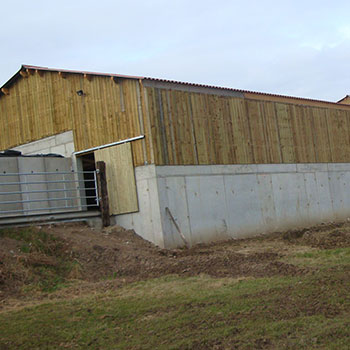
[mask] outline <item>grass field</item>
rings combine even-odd
[[[90,293],[87,286],[81,294],[72,294],[72,288],[79,288],[80,281],[72,280],[71,285],[46,294],[32,303],[28,302],[21,306],[13,305],[0,313],[0,350],[19,349],[204,349],[350,349],[350,248],[346,246],[326,249],[301,245],[302,249],[293,250],[290,243],[286,242],[288,252],[279,256],[277,261],[300,269],[304,273],[282,274],[266,277],[261,276],[217,277],[199,273],[194,276],[183,276],[179,274],[167,275],[126,284],[119,287],[103,289],[94,288]],[[245,240],[244,250],[249,248],[249,240]],[[258,247],[264,247],[265,241],[261,239]],[[252,240],[252,246],[257,245],[257,241]]]

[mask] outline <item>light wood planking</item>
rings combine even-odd
[[[0,98],[1,113],[0,118],[4,135],[0,139],[0,149],[5,149],[53,135],[69,130],[73,130],[75,147],[77,151],[132,137],[139,136],[141,132],[136,97],[136,90],[139,86],[137,81],[129,79],[119,79],[117,84],[108,77],[90,76],[88,80],[81,74],[66,74],[64,78],[56,72],[37,72],[18,79],[14,85],[9,88],[10,94]],[[150,150],[143,151],[142,143],[137,142],[133,150],[133,159],[136,165],[142,165],[146,162],[151,162],[150,158],[145,159],[145,155],[150,156]],[[76,91],[83,91],[83,95],[79,96]],[[123,97],[122,102],[120,97],[121,93]]]
[[[150,112],[153,128],[153,143],[155,152],[156,164],[162,165],[189,164],[294,163],[331,162],[333,158],[341,162],[350,161],[348,150],[350,150],[350,112],[343,109],[327,108],[286,103],[250,100],[246,99],[164,89],[159,93],[163,102],[159,105],[154,88],[145,88],[151,108]],[[166,137],[166,147],[163,149],[162,131]],[[169,116],[175,121],[172,125]],[[163,112],[163,118],[160,117],[161,113],[160,108]],[[167,103],[163,104],[166,96]]]
[[[250,126],[252,143],[253,146],[254,158],[255,163],[268,163],[269,159],[267,149],[267,144],[265,128],[265,123],[263,117],[263,112],[262,114],[260,103],[256,101],[248,101],[247,108]]]
[[[104,161],[106,165],[107,188],[108,190],[110,210],[110,214],[114,215],[134,212],[138,211],[138,205],[134,170],[132,157],[131,142],[119,145],[110,147],[95,151],[94,153],[95,157],[95,161]]]
[[[313,114],[314,130],[313,135],[314,133],[314,142],[315,146],[316,162],[331,162],[333,161],[329,137],[329,131],[327,123],[327,115],[328,109],[317,108],[312,110]]]
[[[169,165],[210,164],[296,163],[311,162],[350,162],[350,111],[348,106],[325,103],[311,103],[307,105],[306,100],[279,98],[267,100],[268,96],[246,95],[242,98],[190,91],[173,90],[166,88],[143,87],[142,79],[111,78],[106,76],[90,75],[84,79],[84,74],[60,74],[49,71],[31,71],[22,75],[0,98],[0,148],[5,149],[73,129],[75,147],[77,151],[144,134],[145,140],[133,142],[132,155],[135,166],[147,164]],[[83,95],[76,94],[81,90]]]

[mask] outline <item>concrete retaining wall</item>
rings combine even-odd
[[[139,166],[135,168],[135,176],[138,196],[139,212],[128,214],[119,215],[115,218],[117,224],[129,229],[133,229],[143,238],[159,246],[164,247],[164,238],[162,224],[161,212],[159,203],[158,182],[156,174],[156,165]]]
[[[23,155],[44,154],[48,154],[50,153],[59,154],[65,157],[72,157],[72,153],[74,152],[73,131],[68,131],[63,133],[48,137],[13,148],[15,150],[21,151]]]
[[[186,166],[147,166],[136,168],[136,177],[140,207],[140,213],[117,216],[117,223],[134,230],[144,238],[162,247],[170,248],[183,245],[180,235],[165,208],[169,208],[183,234],[191,244],[216,240],[245,237],[268,232],[313,225],[324,221],[343,220],[350,217],[350,164],[295,164]]]

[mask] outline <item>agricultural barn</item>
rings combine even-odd
[[[311,225],[325,221],[347,219],[350,215],[350,108],[348,96],[337,103],[170,81],[150,78],[54,69],[32,66],[24,66],[1,88],[0,103],[0,150],[15,149],[25,154],[54,153],[70,157],[76,169],[92,169],[96,161],[103,160],[106,164],[110,211],[118,224],[133,229],[144,238],[162,247],[172,247],[213,240],[242,237],[259,233]]]

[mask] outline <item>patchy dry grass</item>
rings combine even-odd
[[[324,272],[316,276],[239,279],[217,279],[206,276],[183,278],[176,276],[170,276],[132,284],[115,291],[88,296],[73,300],[45,302],[41,305],[0,313],[0,334],[2,334],[2,349],[154,349],[257,349],[261,348],[282,349],[347,349],[350,342],[350,297],[348,291],[349,274],[342,269],[331,273]]]
[[[340,248],[323,250],[318,250],[308,251],[303,253],[299,253],[289,258],[290,261],[294,261],[294,263],[306,266],[315,266],[327,268],[334,267],[341,265],[350,265],[350,250],[349,246],[344,248]]]
[[[0,271],[0,282],[6,278],[8,286],[17,282],[22,284],[22,292],[25,293],[38,291],[47,292],[52,292],[58,289],[65,287],[69,284],[69,278],[76,275],[79,268],[79,264],[65,253],[64,241],[58,237],[41,230],[36,230],[24,227],[25,228],[18,228],[4,229],[0,230],[0,238],[8,238],[16,243],[16,249],[11,253],[4,256],[3,270]],[[12,279],[14,283],[9,282]]]
[[[53,276],[63,276],[65,280],[54,284],[57,288],[39,287],[47,291],[47,295],[27,303],[14,304],[0,312],[0,350],[31,349],[200,349],[349,349],[350,339],[350,249],[349,244],[350,228],[337,229],[330,232],[310,232],[306,238],[301,235],[290,235],[286,238],[270,237],[200,247],[191,251],[169,252],[154,251],[155,261],[169,263],[170,274],[165,269],[160,278],[149,276],[144,280],[131,283],[114,284],[121,278],[114,274],[97,282],[71,280],[67,274],[54,273]],[[41,247],[42,242],[46,245],[63,243],[59,241],[41,237],[39,243],[33,245],[29,233],[20,233],[19,242],[27,242],[31,250],[23,255],[39,254],[56,259],[56,263],[66,264],[60,249]],[[52,278],[35,270],[36,279],[25,288],[36,288]],[[197,272],[202,266],[205,273],[188,274],[184,266],[198,262]],[[225,277],[221,272],[216,274],[210,263],[214,261],[220,270],[225,269]],[[73,277],[83,267],[77,266],[69,270]],[[72,282],[72,286],[64,287],[68,282]],[[43,268],[42,264],[34,268]]]

